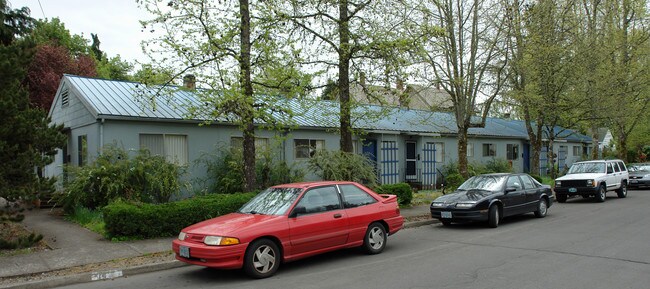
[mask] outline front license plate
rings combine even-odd
[[[638,183],[638,180],[630,180],[630,183]]]
[[[452,212],[444,211],[442,212],[441,213],[441,218],[452,218]]]
[[[179,251],[179,255],[182,257],[186,258],[190,258],[190,248],[186,246],[180,246]]]
[[[577,189],[575,188],[569,188],[569,192],[573,193],[577,192]]]

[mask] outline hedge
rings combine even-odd
[[[387,184],[377,187],[375,191],[380,194],[390,194],[397,195],[399,204],[402,205],[409,205],[413,198],[413,193],[409,184],[405,183],[400,183],[396,184]]]
[[[146,238],[150,238],[176,236],[182,229],[190,225],[212,218],[234,212],[253,197],[255,193],[217,194],[192,198],[171,203],[159,204],[130,203],[119,201],[111,203],[102,210],[107,233],[109,237]]]

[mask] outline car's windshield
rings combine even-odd
[[[466,191],[471,190],[480,190],[497,191],[501,190],[505,181],[507,176],[503,175],[504,176],[486,175],[480,176],[475,176],[469,179],[462,184],[457,190],[462,190]]]
[[[632,164],[634,165],[630,165],[630,166],[628,169],[631,171],[650,171],[650,164]]]
[[[298,197],[303,189],[297,188],[269,188],[260,193],[239,209],[238,213],[252,214],[275,215],[284,215],[286,212]]]
[[[590,163],[576,163],[572,165],[568,172],[568,174],[590,173],[604,173],[606,172],[605,163],[603,162],[594,162]]]

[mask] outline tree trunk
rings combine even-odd
[[[459,127],[458,130],[457,140],[458,144],[458,169],[460,174],[466,179],[469,177],[468,169],[467,150],[467,144],[468,142],[467,137],[467,133],[468,129],[464,126],[463,128]]]
[[[618,157],[626,163],[628,162],[627,157],[627,135],[623,132],[619,132],[618,141],[618,145],[617,149],[618,153]]]
[[[592,125],[592,144],[593,146],[591,154],[591,160],[595,160],[599,158],[599,140],[600,136],[599,134],[598,127],[594,125]]]
[[[557,176],[555,165],[556,160],[555,158],[555,154],[553,149],[554,145],[554,141],[553,132],[549,133],[549,141],[547,153],[549,165],[550,165],[550,177],[554,180]]]
[[[240,0],[240,13],[241,17],[240,32],[241,39],[240,42],[240,84],[243,89],[243,96],[245,104],[243,107],[248,110],[243,118],[243,149],[244,171],[244,191],[249,192],[254,191],[256,182],[255,169],[255,137],[254,116],[252,104],[253,100],[253,90],[251,80],[251,49],[250,36],[251,30],[250,21],[249,0]]]
[[[339,81],[340,119],[340,150],[346,152],[353,152],[352,138],[351,115],[350,90],[350,78],[349,74],[350,58],[350,41],[348,1],[346,0],[340,0],[339,5],[339,25],[338,29],[340,42],[338,55],[339,57]]]

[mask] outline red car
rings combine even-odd
[[[234,269],[243,268],[248,275],[255,278],[264,278],[273,275],[277,270],[281,262],[287,262],[322,253],[339,249],[362,246],[369,254],[377,254],[383,251],[386,245],[388,235],[393,234],[402,228],[404,222],[399,210],[396,195],[380,195],[357,183],[327,181],[279,185],[267,189],[256,196],[234,213],[201,222],[183,229],[171,246],[178,260],[191,264],[224,269]]]

